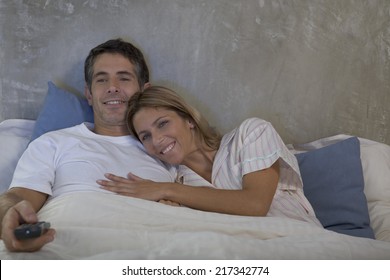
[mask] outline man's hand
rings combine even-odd
[[[14,232],[15,228],[24,223],[36,223],[38,219],[37,215],[33,207],[29,201],[23,200],[11,207],[6,213],[3,219],[2,224],[2,233],[1,237],[7,249],[14,252],[20,251],[31,252],[39,250],[46,244],[54,240],[55,233],[55,229],[50,229],[41,236],[36,238],[21,240],[16,239]]]

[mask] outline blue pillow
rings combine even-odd
[[[312,205],[317,217],[325,228],[340,233],[354,236],[370,238],[375,238],[374,233],[370,225],[370,220],[368,210],[367,201],[364,192],[364,180],[360,155],[360,143],[357,137],[352,137],[331,145],[315,150],[296,155],[299,165],[303,182],[303,187],[305,195]]]
[[[48,92],[44,102],[43,107],[36,121],[30,142],[32,141],[41,135],[47,132],[73,126],[85,122],[93,122],[93,111],[87,100],[85,98],[81,98],[71,93],[59,88],[53,83],[49,81],[48,84]]]

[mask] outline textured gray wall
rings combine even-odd
[[[128,0],[34,0],[0,0],[0,121],[9,118],[36,118],[47,90],[47,81],[51,80],[67,89],[82,93],[83,85],[82,64],[89,49],[110,38],[122,37],[133,42],[143,50],[151,67],[152,82],[174,87],[203,112],[222,132],[226,132],[248,117],[257,116],[271,121],[287,143],[300,143],[340,133],[352,134],[390,144],[390,1],[386,0],[208,0]]]

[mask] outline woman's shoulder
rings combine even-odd
[[[262,133],[265,131],[271,130],[273,131],[274,130],[272,125],[270,122],[260,118],[254,117],[245,120],[236,128],[240,133],[241,134],[247,135],[255,133],[255,134]]]
[[[244,120],[239,126],[240,127],[249,127],[266,126],[271,125],[271,123],[263,119],[256,117],[252,117]]]
[[[260,118],[253,117],[244,120],[241,124],[228,133],[223,136],[222,145],[235,140],[242,142],[251,141],[252,138],[255,139],[268,134],[277,134],[273,127],[271,123],[267,121]]]

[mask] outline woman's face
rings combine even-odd
[[[190,121],[180,116],[174,111],[161,108],[143,108],[136,113],[133,119],[133,124],[136,132],[140,140],[149,154],[163,161],[173,165],[182,164],[191,153],[197,150],[195,138],[194,127]]]

